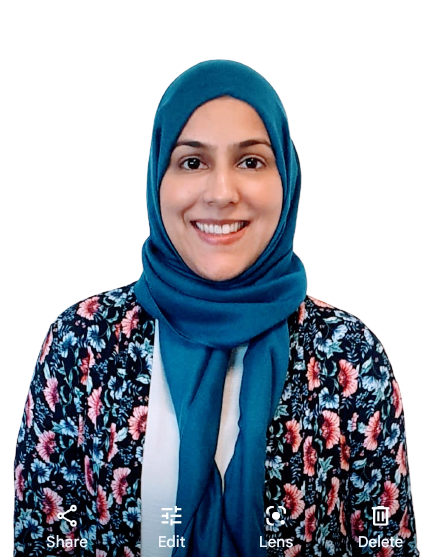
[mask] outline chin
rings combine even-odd
[[[240,269],[235,267],[231,268],[225,267],[227,268],[222,268],[206,269],[204,268],[196,269],[195,272],[205,279],[218,282],[229,280],[234,278],[241,274],[245,269],[246,267]]]
[[[201,273],[201,276],[206,279],[212,281],[216,282],[220,282],[232,279],[239,275],[241,273],[208,273],[210,274]]]

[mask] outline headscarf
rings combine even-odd
[[[267,430],[277,408],[285,382],[289,358],[289,337],[287,319],[298,307],[306,296],[306,276],[302,261],[292,252],[301,181],[299,161],[290,136],[286,114],[277,93],[261,75],[243,64],[225,60],[213,60],[197,64],[180,75],[168,88],[162,98],[155,117],[148,168],[147,195],[150,234],[143,246],[143,272],[135,287],[137,301],[150,315],[159,320],[161,355],[179,426],[180,439],[177,505],[181,510],[181,524],[176,524],[175,534],[185,538],[184,547],[174,548],[174,557],[266,557],[266,548],[261,546],[265,530],[264,489]],[[264,123],[272,145],[283,188],[283,205],[278,225],[270,242],[255,262],[237,277],[223,281],[212,281],[197,275],[183,261],[168,237],[161,218],[159,190],[177,139],[193,112],[204,103],[223,96],[228,96],[244,101],[254,108]],[[239,432],[234,453],[225,474],[225,488],[223,494],[220,474],[214,459],[217,445],[224,385],[231,349],[246,343],[248,347],[244,358],[240,400]]]

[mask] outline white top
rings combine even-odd
[[[172,548],[159,546],[159,536],[166,536],[167,540],[173,537],[175,532],[175,521],[180,519],[170,516],[176,514],[176,502],[179,460],[179,433],[176,415],[166,379],[160,352],[158,319],[156,320],[152,371],[149,396],[147,422],[142,471],[141,492],[142,514],[141,530],[142,546],[141,557],[171,557]],[[233,455],[239,431],[238,423],[240,415],[239,398],[243,368],[243,359],[247,348],[246,344],[232,350],[224,387],[220,426],[215,460],[221,476],[224,491],[224,475]],[[167,514],[166,518],[161,515]]]

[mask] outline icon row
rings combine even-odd
[[[270,506],[266,508],[266,524],[273,527],[278,521],[280,525],[285,524],[284,516],[286,515],[286,508],[282,506]],[[182,516],[180,512],[182,509],[176,506],[174,507],[165,507],[161,508],[162,513],[160,517],[163,519],[160,523],[172,526],[176,524],[181,524],[181,520]],[[383,526],[388,524],[389,520],[389,507],[378,506],[373,508],[373,524],[377,526]],[[77,521],[68,519],[65,515],[69,513],[77,510],[76,505],[72,505],[67,511],[58,513],[58,519],[67,521],[73,528],[77,525]]]
[[[284,518],[287,512],[285,507],[281,506],[270,506],[266,508],[266,523],[271,526],[278,522],[282,525],[285,523]],[[170,507],[165,507],[160,510],[164,511],[161,516],[164,520],[161,521],[162,524],[167,524],[171,525],[177,524],[181,524],[181,520],[182,516],[180,512],[182,509],[176,506],[174,508]]]
[[[182,516],[180,511],[183,510],[179,507],[175,506],[176,507],[165,507],[161,508],[162,513],[161,516],[161,524],[173,525],[177,524],[181,524],[181,520]],[[266,523],[271,526],[278,522],[281,524],[285,523],[283,516],[286,515],[286,509],[282,506],[274,507],[276,506],[270,506],[266,508]],[[77,509],[76,505],[72,505],[67,511],[58,514],[58,519],[67,521],[72,526],[77,526],[77,521],[68,519],[65,515],[68,513],[76,511]]]
[[[266,523],[272,526],[278,521],[282,526],[285,522],[283,517],[286,515],[286,508],[282,506],[269,506],[266,510]],[[181,524],[181,520],[182,516],[180,512],[182,509],[176,506],[175,508],[169,507],[165,507],[160,510],[165,511],[161,516],[164,520],[161,521],[162,524],[167,524],[171,525],[177,524]]]

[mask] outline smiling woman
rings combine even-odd
[[[283,191],[281,180],[267,132],[262,120],[250,105],[234,98],[226,97],[207,102],[195,111],[184,128],[173,150],[170,163],[160,185],[160,198],[161,214],[166,231],[177,251],[189,268],[204,278],[217,281],[234,278],[254,263],[268,244],[276,229],[282,209]]]
[[[95,557],[223,557],[392,555],[390,547],[400,548],[399,555],[418,557],[402,404],[399,387],[382,343],[359,318],[307,295],[305,269],[292,249],[301,184],[300,166],[281,101],[269,83],[255,71],[237,62],[217,60],[198,64],[178,77],[166,90],[155,116],[148,170],[147,205],[151,233],[143,245],[143,273],[137,282],[83,300],[64,311],[50,327],[38,358],[19,433],[15,465],[15,555],[46,555],[56,540],[86,540],[72,555]]]

